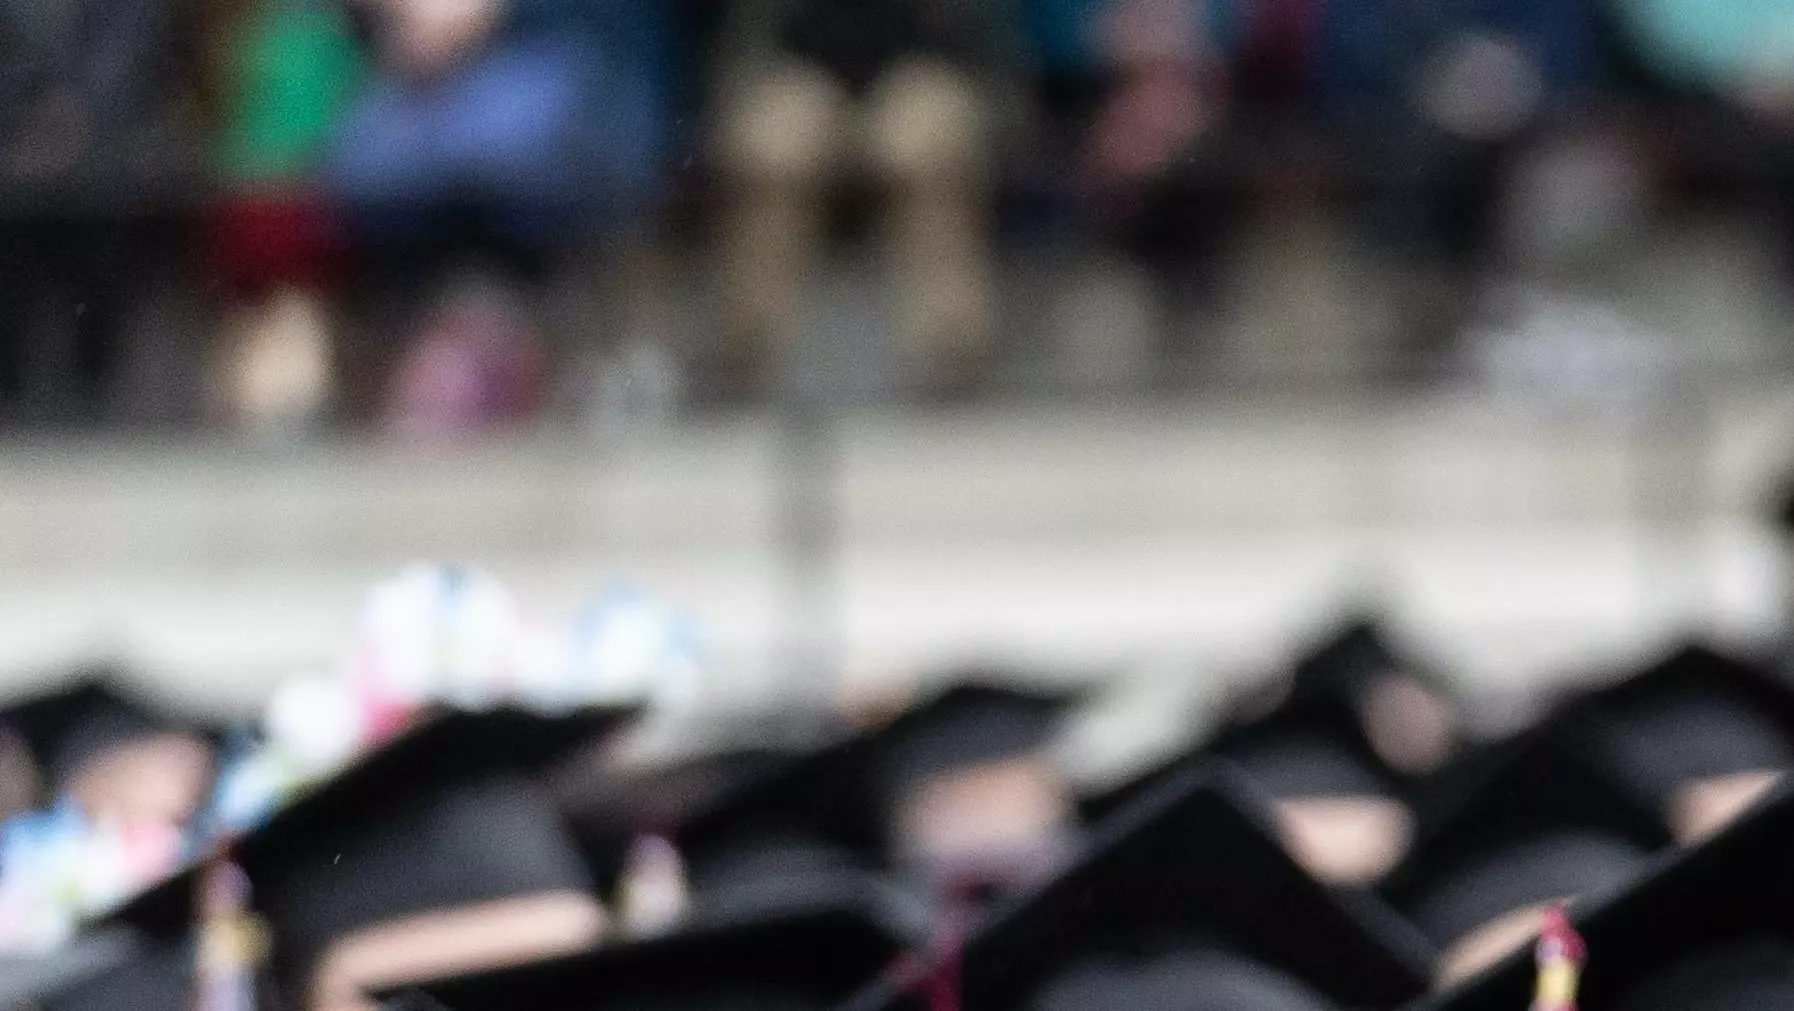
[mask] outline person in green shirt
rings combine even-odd
[[[219,375],[213,385],[215,410],[227,420],[257,428],[314,422],[330,398],[332,383],[331,286],[343,252],[343,240],[318,185],[320,166],[345,114],[362,87],[365,61],[352,24],[337,0],[255,0],[227,37],[223,73],[223,115],[215,155],[224,193],[212,216],[215,266],[233,302],[227,312]]]

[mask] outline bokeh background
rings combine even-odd
[[[1689,630],[1752,641],[1777,635],[1785,618],[1776,502],[1794,404],[1794,4],[1783,0],[44,0],[5,0],[0,23],[0,678],[21,693],[91,660],[117,661],[192,708],[248,712],[291,670],[327,662],[347,637],[363,587],[411,559],[470,561],[496,573],[551,619],[571,613],[603,573],[620,573],[700,617],[720,698],[750,701],[832,691],[840,679],[981,659],[1145,679],[1280,665],[1343,612],[1375,612],[1474,694],[1522,700],[1542,684],[1638,657]]]

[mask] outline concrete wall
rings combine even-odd
[[[276,676],[328,659],[343,640],[364,586],[403,563],[420,558],[476,562],[493,568],[547,617],[565,616],[608,573],[624,574],[702,615],[741,692],[800,675],[783,648],[804,638],[860,673],[973,656],[1020,658],[1059,667],[1124,665],[1175,654],[1229,669],[1274,664],[1340,607],[1357,600],[1380,605],[1411,640],[1472,683],[1524,687],[1696,627],[1751,638],[1779,627],[1779,549],[1758,520],[1765,493],[1791,459],[1794,391],[1731,389],[1621,411],[1551,411],[1446,395],[1332,402],[1260,400],[1117,407],[1097,403],[926,414],[849,410],[795,444],[778,417],[728,417],[612,444],[524,438],[442,449],[377,443],[261,448],[222,444],[27,444],[0,449],[0,679],[14,692],[83,656],[117,656],[199,705],[225,710],[253,704]],[[830,535],[830,550],[792,551],[816,532]],[[796,466],[799,458],[828,464],[820,475]]]

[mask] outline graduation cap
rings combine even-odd
[[[1403,785],[1369,749],[1357,725],[1342,718],[1345,714],[1320,707],[1290,707],[1258,722],[1223,734],[1209,749],[1209,754],[1230,761],[1273,799],[1283,841],[1310,872],[1330,883],[1344,885],[1366,884],[1383,876],[1405,853],[1414,828]]]
[[[887,862],[882,813],[874,782],[876,768],[873,741],[863,734],[765,768],[713,797],[671,829],[690,883],[694,919],[699,923],[846,904],[876,902],[886,886],[880,875]]]
[[[85,673],[61,689],[0,707],[0,734],[22,746],[36,768],[40,804],[71,790],[86,795],[98,794],[102,785],[93,774],[100,762],[134,746],[142,746],[126,765],[136,762],[164,775],[120,787],[124,797],[110,799],[141,801],[160,800],[173,809],[202,801],[210,773],[210,751],[219,739],[215,729],[182,717],[123,686],[109,672],[98,671]],[[131,787],[163,794],[172,786],[185,786],[182,796],[129,797]],[[187,812],[172,809],[168,814],[179,816]]]
[[[1376,621],[1362,617],[1350,622],[1296,665],[1290,705],[1339,709],[1351,715],[1383,767],[1402,780],[1412,780],[1440,769],[1462,743],[1453,690],[1443,678],[1399,651]]]
[[[1079,700],[1079,694],[1048,690],[1036,691],[1009,680],[989,676],[963,679],[907,710],[878,729],[883,775],[887,789],[894,793],[922,785],[938,774],[976,765],[1004,761],[1037,753],[1048,744],[1065,710]]]
[[[618,889],[633,840],[645,834],[671,833],[679,826],[728,801],[736,792],[755,787],[798,757],[795,753],[752,748],[697,755],[663,766],[624,770],[604,764],[563,769],[557,788],[563,810],[588,858],[601,892],[608,895]]]
[[[871,902],[902,932],[920,932],[932,914],[926,908],[945,877],[976,876],[978,847],[1017,827],[1057,829],[1047,821],[1066,808],[1049,775],[1036,762],[1068,697],[981,683],[961,683],[892,719],[809,754],[788,758],[733,783],[678,821],[671,834],[683,856],[698,921],[849,902]],[[943,839],[935,835],[944,816],[967,834]],[[1005,849],[1008,869],[1027,869],[1015,850]]]
[[[1443,952],[1442,972],[1449,978],[1470,972],[1507,947],[1528,937],[1534,908],[1582,893],[1598,893],[1630,881],[1652,854],[1672,841],[1654,809],[1617,785],[1595,744],[1559,717],[1470,756],[1432,785],[1431,817],[1408,856],[1383,884],[1381,893]]]
[[[1268,812],[1238,773],[1214,766],[1187,771],[1153,789],[1102,827],[1079,859],[1051,881],[1002,905],[956,952],[941,959],[935,970],[957,973],[961,1006],[989,1011],[1124,1007],[1164,1008],[1212,1006],[1277,1009],[1392,1006],[1419,993],[1427,983],[1424,944],[1393,916],[1336,894],[1307,875],[1279,845]],[[887,980],[870,987],[850,1005],[855,1011],[911,1011],[928,1003],[915,981]]]
[[[1660,810],[1680,840],[1691,841],[1712,832],[1760,796],[1794,763],[1794,690],[1766,671],[1698,644],[1684,647],[1647,671],[1580,701],[1569,718],[1595,739],[1618,782],[1644,803]]]
[[[1035,688],[989,673],[964,678],[874,732],[877,785],[884,811],[887,844],[895,863],[932,891],[954,890],[976,902],[1050,874],[1069,847],[1078,824],[1075,800],[1049,749],[1067,710],[1083,702],[1081,691]]]
[[[539,774],[547,765],[623,720],[627,710],[601,710],[552,719],[509,709],[480,713],[448,712],[428,717],[295,800],[234,844],[231,854],[253,884],[257,909],[265,919],[273,941],[272,978],[282,991],[303,989],[335,942],[366,928],[419,915],[542,894],[590,893],[589,875]],[[135,927],[159,956],[185,946],[196,914],[197,867],[139,896],[106,919],[107,924]]]
[[[1575,925],[1587,945],[1588,959],[1581,978],[1577,1004],[1582,1011],[1665,1011],[1669,1009],[1734,1010],[1794,1007],[1794,877],[1785,873],[1786,856],[1794,846],[1794,796],[1779,788],[1774,797],[1704,844],[1661,857],[1646,875],[1620,893],[1571,908]],[[1474,980],[1415,1004],[1413,1011],[1491,1011],[1524,1006],[1534,985],[1531,960],[1518,952]]]
[[[1335,884],[1364,884],[1380,878],[1403,856],[1414,831],[1414,815],[1407,802],[1416,783],[1458,745],[1445,686],[1398,658],[1373,622],[1352,623],[1298,663],[1275,707],[1240,721],[1197,749],[1118,789],[1084,801],[1080,807],[1087,821],[1098,821],[1178,770],[1216,756],[1230,761],[1276,800],[1282,838],[1312,874]]]
[[[1350,624],[1298,663],[1289,682],[1288,695],[1272,711],[1222,736],[1211,749],[1238,765],[1263,788],[1278,797],[1403,793],[1419,778],[1438,769],[1458,743],[1447,689],[1440,681],[1399,658],[1374,623],[1361,621]]]
[[[879,919],[849,904],[698,928],[655,940],[623,944],[525,966],[414,986],[387,1001],[392,1011],[730,1011],[807,1011],[832,1007],[886,969],[902,951],[901,941],[880,925]]]

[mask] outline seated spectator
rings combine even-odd
[[[1216,44],[1203,0],[1112,0],[1091,11],[1088,30],[1108,84],[1088,131],[1082,164],[1090,184],[1101,198],[1100,216],[1119,225],[1118,231],[1133,232],[1142,218],[1157,217],[1166,188],[1178,186],[1198,143],[1213,136],[1229,106],[1231,81]],[[1193,222],[1177,219],[1166,224],[1179,231],[1189,229]]]
[[[1666,87],[1673,99],[1656,125],[1670,134],[1666,165],[1680,184],[1701,193],[1724,190],[1729,198],[1760,202],[1782,231],[1780,256],[1794,265],[1794,26],[1794,5],[1782,0],[1729,0],[1717,4],[1682,0],[1639,0],[1612,4],[1631,50],[1654,84]]]
[[[796,297],[824,235],[824,187],[846,173],[868,174],[882,186],[883,247],[897,286],[899,336],[930,387],[943,393],[977,384],[990,360],[994,322],[990,221],[996,110],[1019,108],[1019,98],[998,93],[1011,80],[1020,28],[1000,3],[933,2],[929,0],[739,0],[727,39],[729,58],[718,83],[718,163],[730,189],[720,253],[727,335],[702,379],[709,392],[726,394],[760,387],[770,359],[796,328]]]
[[[332,182],[353,211],[359,238],[409,243],[462,226],[452,218],[465,213],[481,234],[531,250],[621,221],[653,196],[667,129],[654,54],[627,51],[591,27],[578,0],[361,0],[379,61],[373,86],[344,125],[332,164]]]
[[[1364,353],[1393,367],[1459,326],[1469,281],[1491,240],[1492,218],[1504,165],[1557,117],[1574,118],[1606,78],[1594,0],[1199,0],[1199,23],[1209,52],[1225,69],[1224,87],[1215,89],[1228,108],[1216,143],[1248,198],[1233,203],[1268,210],[1273,229],[1290,234],[1289,215],[1300,209],[1314,226],[1315,250],[1339,249],[1314,258],[1319,265],[1360,257],[1355,273],[1403,278],[1387,302],[1394,315],[1365,334]]]
[[[226,31],[222,89],[226,103],[219,156],[227,190],[212,214],[211,238],[217,273],[234,302],[227,317],[222,374],[214,385],[215,409],[230,420],[261,427],[301,424],[318,419],[331,393],[332,316],[328,295],[343,266],[344,237],[319,189],[317,176],[324,150],[359,87],[362,69],[360,44],[336,0],[260,0]]]
[[[329,163],[332,194],[346,207],[352,236],[372,261],[381,284],[398,285],[411,304],[440,282],[446,268],[472,255],[499,268],[492,273],[513,285],[535,280],[554,258],[634,223],[656,200],[669,127],[664,69],[667,7],[626,0],[359,0],[357,8],[371,34],[378,64],[370,90],[348,115]],[[420,344],[417,355],[400,364],[399,386],[413,391],[430,388],[430,382],[405,373],[414,366],[427,372],[443,359],[494,361],[490,346],[477,355],[455,355]],[[465,319],[491,316],[506,300],[484,300],[482,312],[428,324],[433,333],[466,332]],[[520,320],[494,330],[518,342],[511,355],[520,361],[538,353]]]
[[[39,425],[98,420],[120,378],[128,334],[147,296],[145,281],[180,261],[182,209],[199,177],[192,82],[181,75],[187,63],[175,57],[186,43],[177,5],[169,0],[0,0],[0,289],[8,300],[0,325],[0,415]]]

